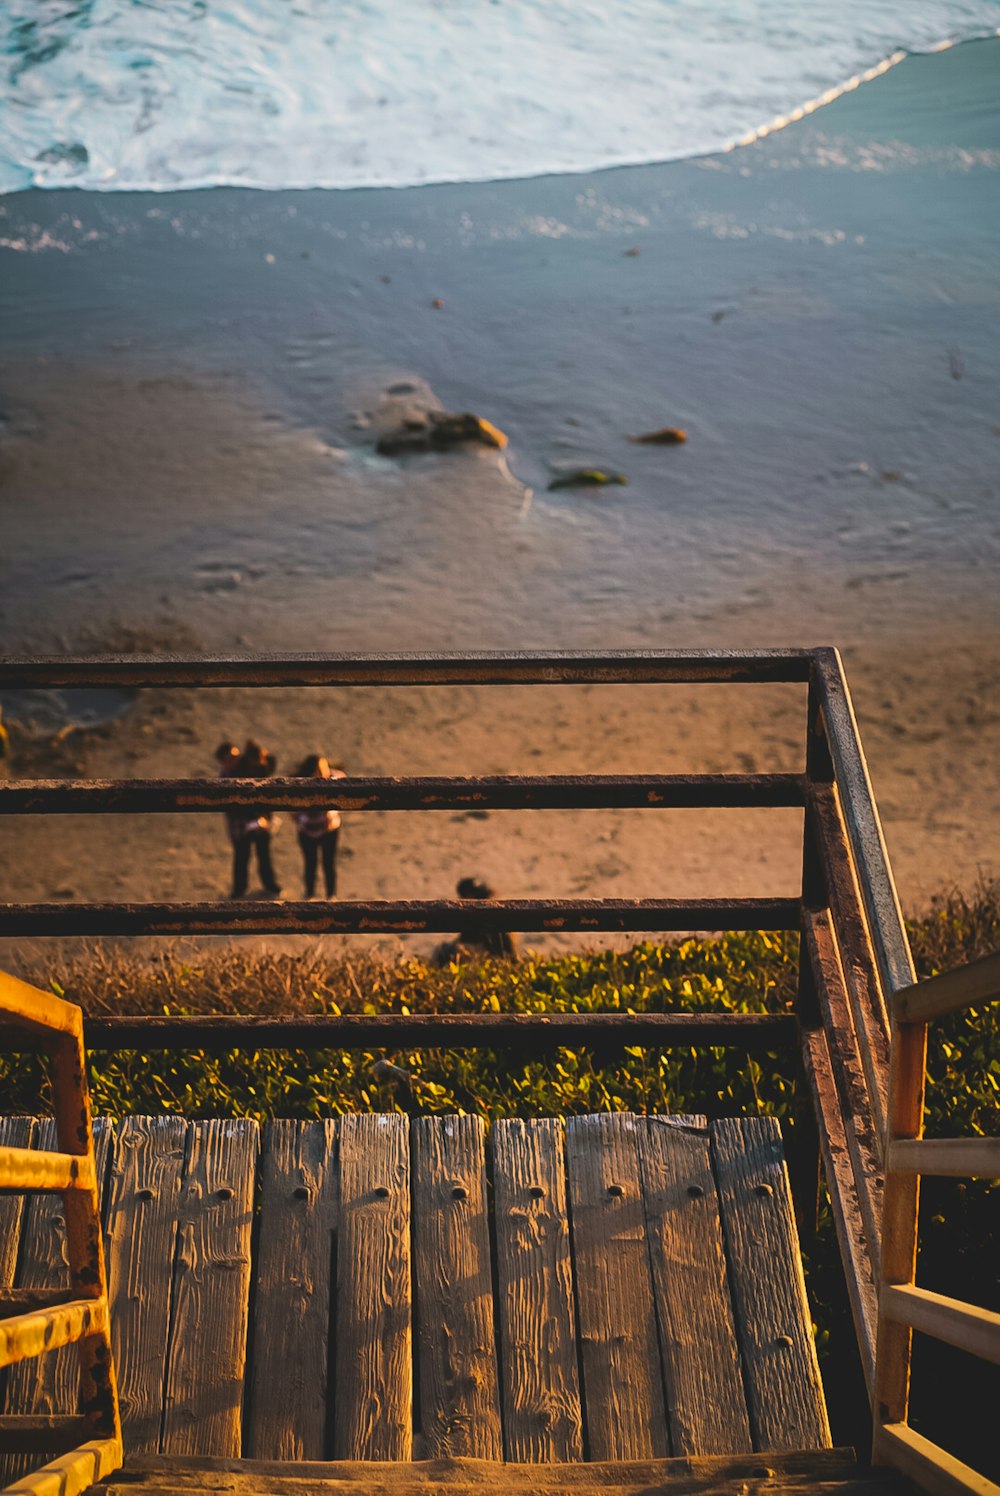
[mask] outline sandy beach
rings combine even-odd
[[[120,193],[22,192],[0,200],[1,634],[4,653],[145,648],[185,651],[839,645],[844,652],[903,903],[918,910],[935,891],[994,871],[1000,815],[996,494],[1000,440],[997,242],[1000,220],[999,40],[914,59],[799,123],[731,154],[578,176],[382,191]],[[75,704],[5,699],[14,728],[11,773],[210,774],[216,741],[255,733],[288,769],[303,752],[323,749],[358,773],[797,768],[803,751],[798,693],[731,688],[477,692],[146,693],[120,716],[53,741],[52,733],[78,715]],[[343,895],[442,895],[467,871],[488,876],[505,895],[794,893],[800,872],[794,813],[356,816],[344,830]],[[0,831],[0,899],[214,897],[226,892],[227,850],[219,817],[136,822],[10,819]],[[507,433],[510,445],[396,459],[376,454],[372,436],[397,399],[481,415]],[[627,486],[548,489],[571,466],[624,474]],[[286,890],[296,892],[298,852],[287,824],[274,847]],[[682,447],[637,446],[629,437],[669,423],[689,433]]]

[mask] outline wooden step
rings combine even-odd
[[[765,1496],[911,1496],[913,1488],[899,1476],[858,1466],[850,1449],[826,1449],[754,1456],[673,1458],[659,1460],[584,1462],[521,1465],[459,1457],[414,1462],[380,1463],[350,1461],[289,1463],[147,1456],[127,1461],[126,1466],[97,1488],[107,1496],[191,1496],[195,1492],[221,1492],[236,1496],[326,1496],[363,1491],[369,1496],[476,1496],[488,1492],[530,1492],[534,1496],[586,1496],[599,1492],[620,1496]]]

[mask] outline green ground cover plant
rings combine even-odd
[[[126,947],[104,944],[67,966],[30,973],[33,980],[82,1005],[88,1014],[237,1013],[284,1015],[360,1012],[785,1012],[795,1006],[798,936],[778,933],[728,933],[666,945],[647,942],[626,950],[450,965],[440,969],[414,959],[390,963],[368,956],[330,957],[319,947],[300,955],[262,953],[237,944],[195,958],[170,949],[156,958],[131,956]],[[360,1109],[424,1112],[475,1111],[488,1118],[613,1110],[772,1114],[782,1120],[790,1156],[795,1154],[796,1083],[794,1057],[717,1048],[631,1049],[610,1056],[566,1049],[528,1063],[510,1063],[500,1051],[276,1051],[95,1054],[89,1072],[95,1111],[107,1115],[169,1111],[189,1116],[220,1115],[319,1117]],[[927,1180],[923,1191],[919,1280],[927,1287],[998,1309],[1000,1246],[997,1181]],[[932,1024],[928,1064],[927,1135],[1000,1135],[1000,1004]],[[804,1257],[835,1435],[862,1448],[867,1440],[864,1396],[829,1205],[820,1192],[815,1223],[804,1222]],[[970,896],[952,892],[907,925],[919,976],[928,976],[1000,948],[1000,887],[984,885]],[[915,1361],[914,1423],[984,1469],[989,1457],[973,1410],[983,1405],[984,1384],[954,1356],[943,1387],[937,1359],[934,1374],[922,1375],[924,1347],[918,1343]],[[4,1111],[46,1110],[43,1073],[31,1058],[0,1057]],[[408,1083],[383,1077],[384,1058],[412,1078]]]

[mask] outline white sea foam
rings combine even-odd
[[[1000,0],[844,0],[821,6],[810,0],[354,0],[75,0],[6,0],[0,11],[0,49],[5,77],[0,106],[0,192],[37,185],[160,190],[221,184],[340,187],[504,178],[675,158],[721,149],[789,116],[903,49],[913,51],[993,32],[1000,22]]]

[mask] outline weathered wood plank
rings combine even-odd
[[[640,1131],[642,1182],[672,1448],[675,1454],[732,1454],[753,1449],[728,1280],[718,1198],[712,1172],[708,1128],[704,1117],[649,1117]]]
[[[894,1472],[878,1471],[847,1479],[788,1481],[757,1477],[725,1483],[719,1479],[692,1480],[668,1472],[663,1479],[629,1478],[626,1467],[610,1468],[583,1463],[577,1466],[532,1466],[537,1475],[531,1487],[506,1479],[511,1466],[497,1467],[493,1479],[478,1470],[468,1479],[450,1472],[438,1479],[418,1467],[356,1466],[357,1473],[344,1479],[275,1477],[264,1478],[240,1472],[210,1476],[203,1485],[166,1476],[138,1487],[130,1476],[118,1481],[115,1477],[100,1487],[101,1496],[190,1496],[191,1492],[224,1491],[230,1496],[475,1496],[527,1490],[537,1496],[653,1496],[921,1496],[919,1490]],[[995,1496],[996,1488],[950,1486],[946,1491],[943,1484],[933,1496]],[[562,1471],[577,1471],[576,1478],[566,1480]],[[624,1477],[611,1484],[608,1474]]]
[[[167,1366],[163,1443],[165,1452],[240,1454],[243,1392],[247,1328],[254,1176],[258,1149],[258,1127],[252,1120],[212,1120],[193,1122],[184,1176],[173,1290],[173,1312]]]
[[[0,1287],[9,1288],[15,1284],[18,1255],[26,1197],[22,1195],[0,1195]],[[0,1146],[7,1147],[30,1148],[33,1144],[37,1124],[33,1117],[0,1117]]]
[[[640,1173],[638,1117],[620,1114],[571,1117],[566,1124],[567,1159],[578,1304],[584,1398],[590,1459],[622,1460],[664,1457],[669,1449]]]
[[[119,1127],[110,1180],[106,1243],[112,1314],[112,1348],[118,1375],[124,1447],[129,1452],[154,1452],[160,1450],[171,1293],[181,1205],[181,1186],[190,1124],[175,1116],[141,1117],[126,1117]]]
[[[413,1435],[412,1334],[411,1318],[409,1132],[407,1119],[399,1114],[348,1114],[341,1119],[339,1154],[340,1205],[337,1257],[337,1329],[334,1457],[361,1460],[406,1461],[412,1457]]]
[[[846,1281],[860,1357],[869,1393],[873,1386],[878,1305],[876,1281],[860,1206],[825,1034],[822,1028],[803,1032],[803,1065],[816,1113],[822,1157]]]
[[[824,1447],[831,1442],[806,1293],[778,1123],[769,1117],[718,1120],[711,1125],[712,1148],[751,1422],[756,1446],[762,1450]]]
[[[420,1117],[413,1125],[412,1151],[418,1369],[423,1448],[419,1452],[427,1456],[466,1455],[495,1461],[503,1458],[495,1349],[491,1264],[485,1182],[484,1127],[481,1118],[470,1116]]]
[[[564,1126],[558,1117],[495,1122],[492,1131],[493,1173],[504,1424],[505,1457],[512,1462],[574,1461],[584,1458],[571,1256],[564,1159]]]
[[[69,1415],[77,1411],[79,1392],[79,1352],[73,1344],[9,1368],[3,1410],[9,1414]],[[16,1278],[18,1288],[64,1289],[71,1286],[62,1199],[59,1195],[28,1195],[22,1219],[22,1238]],[[104,1183],[114,1128],[108,1118],[97,1118],[93,1124],[96,1171],[100,1196],[104,1199]],[[0,1459],[0,1486],[15,1480],[38,1460],[16,1455]],[[42,1150],[57,1150],[58,1144],[54,1120],[46,1117],[35,1129],[34,1146]]]
[[[146,1482],[170,1481],[187,1488],[212,1489],[208,1482],[241,1476],[258,1482],[285,1479],[299,1490],[316,1489],[320,1481],[353,1482],[355,1490],[369,1492],[373,1482],[391,1488],[394,1484],[459,1482],[490,1491],[525,1490],[533,1492],[544,1483],[568,1490],[595,1485],[605,1489],[632,1483],[648,1486],[662,1481],[680,1496],[696,1486],[703,1490],[709,1482],[771,1481],[776,1494],[788,1483],[796,1487],[866,1476],[872,1472],[858,1466],[853,1448],[839,1448],[741,1455],[681,1457],[642,1461],[557,1463],[546,1467],[501,1463],[462,1457],[429,1460],[392,1466],[346,1461],[313,1462],[306,1466],[268,1461],[238,1461],[209,1457],[142,1456],[128,1459],[124,1475]]]
[[[811,962],[830,1055],[841,1101],[841,1112],[874,1272],[878,1274],[884,1180],[880,1142],[869,1102],[869,1092],[859,1054],[857,1033],[848,999],[841,959],[828,912],[807,914],[805,925],[805,939]]]
[[[284,1120],[271,1122],[263,1132],[260,1226],[256,1273],[253,1348],[250,1363],[250,1399],[244,1442],[248,1454],[255,1459],[298,1460],[322,1459],[326,1449],[332,1248],[337,1206],[336,1121],[309,1122]]]

